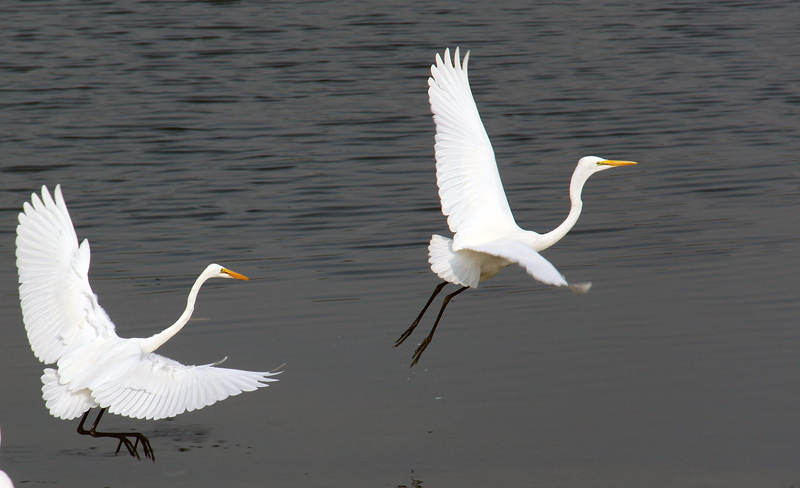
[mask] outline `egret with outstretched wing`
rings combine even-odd
[[[199,409],[244,391],[253,391],[275,380],[273,372],[254,372],[215,367],[219,363],[196,366],[186,366],[154,352],[182,329],[191,317],[200,287],[210,278],[232,278],[245,280],[249,278],[213,263],[200,274],[190,291],[185,310],[175,323],[160,333],[147,338],[119,338],[114,325],[99,303],[89,283],[90,248],[87,240],[79,243],[59,185],[52,196],[44,186],[40,197],[35,193],[24,205],[17,228],[16,249],[20,296],[23,318],[33,353],[45,364],[56,364],[56,368],[45,368],[43,376],[43,397],[51,414],[62,419],[72,419],[84,414],[78,428],[79,433],[96,437],[112,437],[119,440],[117,453],[123,444],[130,454],[139,457],[137,449],[140,442],[145,456],[154,459],[153,451],[148,439],[141,433],[110,433],[97,431],[97,425],[105,411],[138,419],[160,419]],[[92,407],[102,408],[89,430],[83,426]]]
[[[416,319],[396,342],[396,347],[409,337],[434,299],[447,283],[461,285],[460,289],[446,296],[430,333],[415,350],[411,366],[415,365],[430,342],[447,305],[456,295],[492,277],[505,267],[517,262],[535,279],[545,284],[567,287],[579,293],[587,292],[591,283],[569,284],[553,265],[538,253],[562,239],[577,221],[582,209],[581,191],[590,175],[610,168],[637,164],[630,161],[615,161],[592,156],[581,158],[572,176],[569,191],[571,206],[567,219],[554,230],[545,234],[524,230],[517,225],[510,208],[503,188],[492,147],[471,92],[467,72],[469,51],[461,62],[458,47],[452,59],[447,48],[443,60],[437,52],[436,64],[431,66],[428,94],[436,130],[435,143],[436,173],[443,213],[454,235],[452,239],[433,234],[428,250],[431,270],[445,281],[438,285]]]

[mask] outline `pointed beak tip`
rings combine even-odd
[[[224,273],[226,274],[230,277],[233,278],[246,281],[249,281],[249,278],[241,274],[232,271],[225,268]]]

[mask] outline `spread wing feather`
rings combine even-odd
[[[436,127],[435,152],[438,184],[443,213],[448,216],[448,224],[452,232],[457,233],[454,246],[456,250],[470,243],[481,242],[487,230],[500,229],[507,231],[518,228],[511,212],[501,181],[492,147],[471,92],[467,72],[469,53],[464,56],[463,65],[459,59],[459,48],[455,49],[454,60],[450,59],[450,51],[446,48],[444,60],[437,53],[436,64],[431,66],[428,95]]]
[[[142,419],[160,419],[199,409],[245,391],[252,391],[278,380],[270,377],[279,373],[265,372],[255,372],[216,367],[212,365],[188,366],[154,353],[143,354],[130,357],[115,366],[113,375],[108,376],[90,386],[94,400],[102,407],[107,407],[111,413]]]
[[[64,355],[100,337],[116,337],[113,324],[97,301],[89,283],[90,250],[88,241],[84,240],[80,246],[59,185],[57,185],[53,197],[43,185],[41,198],[33,193],[30,203],[25,203],[17,225],[16,252],[20,286],[19,290],[24,323],[33,352],[44,363],[54,363]]]
[[[509,261],[520,265],[533,277],[537,280],[543,283],[556,286],[569,286],[566,280],[556,268],[546,259],[537,252],[525,244],[516,240],[510,239],[499,239],[490,242],[468,247],[468,249],[485,253],[504,258]]]

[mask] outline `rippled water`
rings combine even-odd
[[[737,2],[571,2],[526,7],[510,2],[360,4],[356,2],[58,2],[5,2],[0,9],[0,148],[1,316],[0,466],[21,486],[458,486],[726,486],[789,486],[798,484],[800,362],[797,297],[800,118],[800,6]],[[92,241],[92,284],[122,337],[157,333],[178,316],[195,275],[213,260],[249,276],[252,282],[207,283],[192,323],[161,351],[186,363],[209,363],[227,355],[229,367],[258,370],[284,367],[280,383],[171,420],[150,422],[110,416],[105,427],[141,430],[151,437],[158,461],[154,464],[111,455],[112,444],[75,435],[76,422],[52,419],[41,401],[38,363],[29,349],[19,311],[14,258],[15,217],[33,190],[61,183],[79,236]],[[421,363],[409,370],[414,344],[428,332],[431,316],[402,347],[392,348],[438,281],[426,265],[429,234],[448,232],[437,199],[426,79],[435,53],[457,45],[469,50],[472,88],[493,143],[510,203],[521,226],[547,232],[566,216],[568,176],[583,155],[635,160],[641,165],[596,175],[586,186],[584,213],[574,231],[544,255],[572,280],[595,283],[586,297],[541,286],[515,266],[454,300]]]

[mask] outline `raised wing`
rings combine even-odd
[[[499,233],[518,228],[511,212],[500,178],[491,144],[482,122],[470,89],[467,71],[469,52],[464,56],[463,65],[459,59],[459,48],[455,50],[454,61],[451,61],[449,47],[444,54],[444,61],[437,52],[436,64],[432,66],[428,93],[436,129],[435,152],[438,184],[443,213],[448,216],[448,224],[452,232],[461,234],[454,237],[456,250],[469,243],[486,241],[481,235],[498,228]]]
[[[53,199],[46,187],[42,186],[42,196],[33,193],[30,203],[25,203],[17,227],[16,252],[20,286],[19,290],[23,318],[33,353],[44,363],[53,363],[59,360],[63,355],[100,337],[116,337],[113,324],[98,303],[89,283],[88,276],[90,261],[89,243],[85,239],[80,246],[59,185],[56,185]]]
[[[486,243],[467,247],[469,249],[501,257],[511,262],[516,263],[523,267],[529,274],[537,280],[543,283],[556,286],[569,286],[568,282],[554,266],[537,252],[525,244],[516,240],[508,239],[500,239]]]
[[[215,365],[187,366],[154,353],[134,355],[112,367],[112,371],[100,376],[89,385],[94,400],[102,407],[107,407],[111,413],[137,418],[156,419],[171,417],[187,411],[193,411],[213,404],[228,397],[267,386],[267,382],[278,381],[270,377],[279,373],[265,372],[255,372],[215,367]]]

